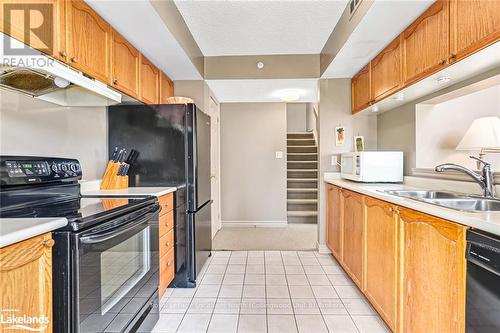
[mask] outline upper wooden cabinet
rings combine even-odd
[[[159,89],[160,73],[158,69],[146,58],[141,55],[140,70],[141,89],[140,90],[140,99],[146,104],[159,104]]]
[[[372,100],[371,93],[371,78],[370,63],[359,72],[352,79],[351,87],[352,111],[354,113],[361,110],[370,105]]]
[[[398,221],[395,213],[396,207],[392,204],[369,197],[365,197],[365,251],[364,290],[367,297],[392,330],[396,330],[397,311],[398,261],[397,249],[398,243]]]
[[[326,239],[326,243],[329,248],[334,256],[340,261],[342,260],[342,201],[341,189],[335,186],[328,184],[327,187],[327,196],[326,201],[327,209],[327,220]]]
[[[401,271],[400,301],[401,307],[400,332],[410,333],[433,332],[448,333],[465,332],[465,281],[466,275],[465,240],[466,227],[405,208],[400,208],[401,243]]]
[[[398,36],[395,40],[388,45],[378,56],[371,61],[371,82],[372,96],[375,101],[382,99],[396,91],[402,87],[402,72],[401,67],[402,60],[401,53],[401,38]]]
[[[27,316],[33,318],[39,318],[43,316],[47,317],[48,323],[46,329],[39,330],[46,324],[33,323],[35,324],[26,324],[35,331],[52,332],[52,253],[51,248],[55,242],[51,239],[50,232],[0,249],[0,289],[2,293],[0,300],[0,306],[3,310],[2,316],[6,319],[9,315],[7,308],[17,312],[11,314],[17,317]],[[6,326],[10,326],[10,324],[0,323],[0,332],[14,332],[17,330],[6,330]]]
[[[357,193],[349,191],[343,189],[341,193],[343,197],[343,225],[342,256],[344,267],[353,280],[360,288],[362,287],[363,259],[363,196]]]
[[[174,94],[173,87],[173,83],[164,72],[160,72],[160,104],[166,104],[168,98],[173,96]]]
[[[448,63],[449,47],[449,4],[447,0],[438,0],[423,14],[406,29],[402,34],[403,64],[403,80],[404,84],[410,84],[423,78],[440,69]]]
[[[113,29],[112,34],[112,45],[111,49],[112,59],[111,63],[112,71],[112,78],[111,82],[112,86],[134,98],[139,98],[139,93],[140,79],[139,75],[140,69],[140,53],[125,39],[117,32]]]
[[[450,57],[452,61],[457,61],[482,48],[500,39],[500,1],[496,0],[450,0]]]
[[[65,0],[35,0],[31,1],[13,0],[3,0],[0,6],[0,31],[4,32],[30,46],[58,59],[65,61],[66,50],[65,47],[65,21],[64,14]],[[24,20],[29,17],[28,23]],[[28,33],[25,29],[29,29]]]
[[[68,63],[72,66],[101,81],[107,83],[111,83],[111,41],[112,37],[111,26],[98,15],[86,4],[82,1],[73,0],[71,1],[66,1],[66,34]]]

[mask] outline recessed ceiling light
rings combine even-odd
[[[373,113],[377,113],[379,111],[379,107],[376,105],[374,105],[371,109],[370,111]]]
[[[278,97],[282,100],[286,102],[291,102],[299,100],[300,96],[302,95],[303,91],[299,89],[284,89],[276,92],[274,95]]]
[[[256,67],[259,69],[263,69],[264,67],[264,63],[260,61],[256,63]]]
[[[439,84],[443,84],[447,83],[451,81],[451,76],[449,74],[443,73],[442,75],[437,78],[437,83]]]

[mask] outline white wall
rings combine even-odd
[[[331,164],[331,157],[340,153],[353,150],[353,137],[356,135],[362,135],[365,139],[365,146],[366,150],[376,150],[377,146],[377,116],[352,115],[351,110],[351,83],[350,79],[323,79],[319,81],[320,89],[319,117],[318,121],[319,147],[319,217],[318,240],[320,248],[325,245],[326,220],[326,215],[325,184],[323,180],[325,172],[332,172],[339,171],[337,166]],[[341,147],[335,147],[335,127],[341,125],[345,127],[345,146]]]
[[[83,178],[87,180],[101,179],[107,159],[107,113],[106,108],[69,108],[59,106],[16,93],[0,90],[0,154],[5,155],[25,155],[75,158],[79,160],[82,165]]]
[[[467,157],[472,154],[477,156],[477,152],[469,151],[457,151],[456,147],[474,119],[489,116],[500,116],[500,87],[498,85],[434,105],[420,104],[416,106],[416,168],[433,168],[439,164],[449,162],[457,163],[476,170],[476,162]],[[494,170],[500,170],[500,154],[488,154],[485,158],[493,164]]]
[[[287,131],[289,132],[305,132],[307,123],[307,103],[286,103]]]
[[[246,224],[260,224],[287,223],[286,208],[286,103],[222,103],[220,110],[221,149],[221,199],[222,221],[223,225],[233,223],[241,225]],[[283,158],[275,159],[275,151],[283,151]]]

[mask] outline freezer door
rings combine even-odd
[[[195,247],[195,262],[196,264],[195,269],[196,277],[199,273],[211,253],[212,244],[211,225],[211,203],[209,202],[202,207],[197,212],[193,214],[188,214],[193,216],[194,231]]]

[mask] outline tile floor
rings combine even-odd
[[[339,332],[376,333],[389,331],[383,322],[332,256],[312,251],[214,251],[212,256],[202,270],[197,288],[189,289],[168,289],[160,303],[160,319],[153,332],[181,332],[200,333],[204,332],[253,333],[267,332],[272,333],[304,333]]]

